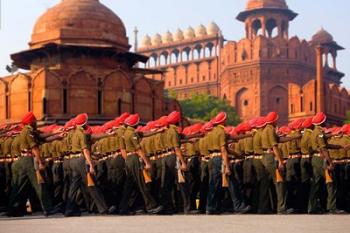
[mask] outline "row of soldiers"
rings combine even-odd
[[[64,126],[53,125],[40,128],[36,126],[37,120],[31,111],[23,117],[21,124],[11,124],[3,125],[0,130],[0,212],[5,212],[7,216],[23,216],[31,212],[42,210],[45,216],[62,213],[66,216],[80,216],[83,210],[90,213],[127,215],[144,213],[170,215],[175,213],[194,214],[219,214],[225,212],[237,213],[282,214],[301,213],[318,214],[323,213],[340,214],[350,211],[350,129],[350,125],[328,129],[322,128],[327,118],[322,112],[313,117],[293,121],[287,126],[277,127],[278,116],[276,112],[242,123],[235,127],[224,126],[228,117],[225,112],[220,113],[209,122],[193,124],[182,129],[178,126],[181,121],[180,112],[175,112],[140,127],[140,115],[125,113],[101,126],[88,127],[88,114],[81,114],[67,122]]]

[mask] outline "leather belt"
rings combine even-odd
[[[24,157],[33,157],[33,154],[31,153],[23,153],[22,151],[21,156]]]
[[[348,162],[350,160],[344,159],[336,159],[338,160],[333,160],[333,163],[336,164],[344,164]]]
[[[301,158],[303,159],[307,159],[311,158],[311,156],[307,154],[306,155],[302,155]]]
[[[264,149],[263,152],[264,153],[268,154],[273,153],[273,150],[271,149]]]
[[[219,152],[216,152],[212,153],[209,155],[211,159],[217,157],[221,157],[221,153]]]
[[[290,159],[302,158],[302,155],[299,154],[297,155],[290,155],[289,154],[288,159]]]
[[[134,155],[137,153],[135,152],[131,152],[127,153],[127,156]]]
[[[316,157],[321,157],[321,154],[319,153],[314,153],[313,156]]]
[[[262,160],[263,158],[263,156],[261,155],[257,155],[259,156],[254,156],[254,159]]]
[[[69,156],[71,158],[69,159],[79,158],[83,156],[81,153],[79,154],[73,154]]]
[[[250,159],[254,159],[255,156],[254,155],[250,155],[245,157],[246,160]]]

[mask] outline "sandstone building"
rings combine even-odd
[[[338,51],[344,49],[336,43],[331,35],[323,29],[318,32],[309,40],[289,36],[289,24],[298,14],[289,9],[285,0],[249,0],[245,9],[236,18],[244,24],[246,36],[238,41],[225,40],[218,26],[213,22],[207,27],[200,25],[195,30],[191,27],[184,31],[179,29],[175,33],[167,32],[162,36],[158,34],[152,37],[147,36],[143,39],[138,52],[151,58],[144,66],[151,68],[162,70],[165,74],[154,74],[147,76],[154,80],[164,80],[165,88],[175,91],[178,99],[188,98],[195,93],[205,93],[227,99],[236,109],[243,121],[259,115],[263,115],[270,111],[279,111],[281,118],[279,123],[285,123],[295,119],[314,115],[318,111],[324,111],[329,117],[329,123],[341,123],[344,119],[346,111],[350,108],[350,100],[348,91],[340,85],[344,74],[337,69],[336,60]]]
[[[62,0],[59,4],[51,8],[38,19],[34,27],[28,50],[11,55],[12,61],[18,67],[29,71],[25,73],[20,73],[6,77],[0,78],[0,121],[17,121],[28,111],[33,111],[38,118],[44,121],[64,121],[81,112],[87,112],[90,116],[91,122],[99,123],[117,116],[123,112],[138,112],[145,121],[154,119],[169,111],[180,108],[177,103],[164,98],[164,82],[146,78],[145,74],[156,71],[135,68],[135,64],[147,61],[147,57],[129,52],[130,47],[123,22],[116,14],[96,0]]]

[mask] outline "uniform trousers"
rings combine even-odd
[[[65,215],[80,215],[80,210],[77,205],[77,197],[79,189],[86,189],[93,202],[97,208],[99,213],[107,213],[107,206],[105,202],[104,198],[97,185],[88,187],[87,180],[87,174],[88,170],[85,159],[82,155],[81,157],[77,158],[70,159],[71,178],[68,196],[66,204]],[[95,183],[96,185],[96,180]]]
[[[186,212],[190,211],[190,203],[189,192],[187,183],[178,183],[178,172],[176,168],[177,158],[175,154],[172,154],[167,156],[162,159],[162,170],[161,193],[161,202],[165,212],[171,213],[175,211],[174,201],[175,201],[173,196],[177,190],[178,187],[182,200],[183,204],[183,211]]]
[[[136,198],[132,198],[135,191],[139,192],[142,197],[147,211],[156,208],[157,204],[155,200],[152,196],[150,191],[148,187],[145,183],[144,177],[142,175],[141,165],[139,157],[136,153],[127,156],[125,163],[126,171],[126,178],[123,190],[122,198],[120,204],[119,208],[120,212],[125,213],[129,212],[131,207],[135,206]]]
[[[38,181],[36,177],[36,172],[34,166],[34,157],[22,157],[12,165],[12,169],[14,177],[13,183],[11,191],[10,196],[8,207],[9,215],[16,214],[15,211],[22,207],[28,197],[28,193],[31,187],[35,190],[36,195],[40,202],[41,207],[44,213],[48,213],[53,210],[52,201],[50,197],[47,192],[43,192],[43,189],[45,189],[45,184],[38,184]]]
[[[325,183],[325,161],[324,159],[320,157],[314,156],[312,159],[313,176],[311,180],[311,181],[308,210],[309,212],[313,212],[318,211],[321,207],[322,191],[324,187]],[[337,191],[334,182],[329,182],[331,183],[326,184],[327,192],[327,202],[326,206],[327,210],[332,210],[336,209],[336,195]]]

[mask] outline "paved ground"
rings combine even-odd
[[[0,233],[63,233],[67,232],[72,233],[87,233],[91,232],[96,233],[121,233],[121,232],[134,233],[204,233],[208,232],[213,233],[302,233],[350,233],[350,215],[336,216],[327,215],[319,216],[309,216],[305,215],[285,216],[231,215],[225,215],[223,216],[159,216],[105,217],[100,217],[94,216],[75,218],[64,218],[59,216],[47,218],[40,217],[18,218],[0,218]]]

